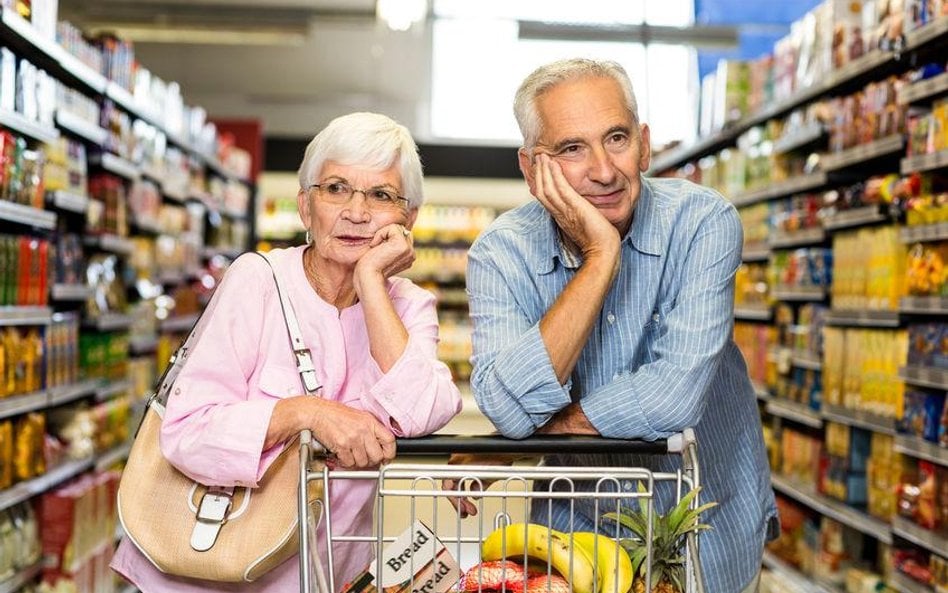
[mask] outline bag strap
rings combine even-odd
[[[298,321],[293,306],[284,290],[278,274],[269,254],[258,251],[254,252],[265,260],[269,266],[274,279],[289,337],[291,348],[296,360],[296,365],[304,388],[309,394],[313,394],[321,388],[317,378],[310,349],[306,347],[302,337]]]

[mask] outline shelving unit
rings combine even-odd
[[[0,200],[0,219],[18,235],[41,238],[52,244],[63,234],[78,236],[71,261],[118,256],[114,271],[118,283],[141,281],[160,287],[161,278],[124,273],[147,252],[139,241],[166,237],[180,241],[176,216],[137,219],[132,208],[119,214],[107,200],[129,200],[133,190],[147,191],[152,199],[156,187],[161,204],[177,206],[182,216],[198,218],[196,203],[203,204],[204,231],[190,232],[198,244],[187,243],[200,258],[223,257],[232,259],[250,247],[249,233],[215,234],[217,242],[210,246],[210,224],[230,226],[233,221],[248,221],[248,213],[236,207],[249,191],[248,210],[252,212],[254,184],[225,168],[216,157],[192,145],[189,139],[166,126],[166,115],[139,102],[136,97],[85,64],[8,7],[0,9],[0,44],[14,52],[18,65],[21,59],[46,72],[60,85],[66,87],[69,100],[43,114],[44,125],[14,112],[0,110],[0,126],[26,139],[31,149],[56,155],[57,146],[42,147],[43,143],[62,142],[60,155],[68,153],[64,143],[70,142],[68,161],[70,182],[56,185],[70,188],[45,192],[45,204],[36,208]],[[161,335],[188,330],[196,316],[172,310],[172,317],[159,324],[157,335],[132,337],[143,321],[138,309],[124,309],[127,300],[133,308],[139,298],[136,285],[119,287],[123,294],[108,294],[84,282],[86,274],[73,275],[68,282],[49,281],[43,306],[0,306],[0,326],[26,326],[25,332],[55,328],[61,317],[81,319],[80,334],[90,344],[108,343],[107,361],[89,375],[113,377],[77,379],[72,383],[0,398],[0,421],[15,422],[25,414],[65,410],[72,406],[96,406],[109,412],[111,422],[129,410],[129,434],[133,434],[141,396],[129,373],[132,366],[156,355]],[[87,472],[109,469],[127,458],[131,444],[126,441],[90,457],[62,462],[44,473],[0,490],[0,511],[35,498]],[[13,593],[36,580],[42,568],[38,565],[20,571],[0,583],[0,593]],[[102,107],[107,98],[118,107],[107,125],[94,107]],[[173,281],[181,285],[196,277],[195,266],[188,263]],[[93,175],[119,185],[107,187],[108,196],[100,195],[91,183]],[[103,314],[93,314],[91,303],[109,303]],[[126,151],[131,136],[142,145],[142,151]],[[121,229],[110,233],[91,229],[96,220],[104,228]],[[115,347],[129,346],[125,358]],[[116,142],[120,129],[129,135]],[[123,223],[127,217],[129,232],[126,237]],[[56,263],[51,249],[49,268]],[[229,219],[222,224],[217,213]]]
[[[652,173],[660,174],[681,168],[681,175],[698,177],[705,172],[718,184],[736,189],[723,194],[741,211],[746,223],[756,225],[746,234],[756,240],[766,236],[766,243],[746,243],[742,256],[743,263],[766,261],[780,272],[792,249],[833,247],[869,227],[895,226],[902,244],[948,241],[948,223],[906,227],[898,202],[853,207],[841,199],[846,189],[872,176],[948,170],[948,151],[908,157],[906,134],[891,134],[833,153],[827,148],[847,141],[844,135],[831,136],[822,125],[781,124],[748,133],[752,128],[804,108],[819,99],[849,96],[866,85],[933,61],[943,63],[948,41],[948,18],[942,18],[907,35],[898,51],[873,51],[784,100],[769,103],[761,112],[746,116],[690,146],[679,147],[653,157]],[[735,306],[735,315],[757,379],[778,377],[773,393],[760,384],[754,386],[766,423],[777,440],[788,427],[804,440],[825,446],[824,435],[830,423],[867,431],[889,441],[894,453],[948,467],[948,449],[900,432],[894,418],[827,402],[824,368],[837,370],[838,357],[828,366],[821,356],[802,351],[765,352],[763,324],[776,325],[782,346],[799,345],[802,333],[811,332],[797,317],[803,306],[818,305],[823,326],[847,329],[845,335],[890,335],[913,322],[948,319],[948,298],[904,296],[892,310],[892,301],[876,297],[871,307],[856,308],[846,285],[816,286],[816,280],[787,285],[770,280],[778,274],[767,275],[768,307]],[[817,492],[814,485],[795,483],[774,474],[774,490],[784,498],[853,529],[883,545],[916,546],[948,558],[948,540],[899,516],[890,523]],[[934,99],[948,95],[948,73],[901,87],[897,101],[902,105],[928,106]],[[791,584],[801,591],[835,591],[767,553],[763,564],[775,572],[782,584]],[[906,385],[948,391],[948,370],[906,365],[898,373]],[[793,166],[780,169],[779,175],[804,169],[797,177],[766,179],[767,155],[795,152]],[[934,591],[896,573],[888,584],[896,590],[913,593]],[[810,194],[831,190],[841,190],[820,204],[815,228],[810,213]],[[763,282],[757,268],[749,267],[751,282]],[[745,166],[747,187],[739,191],[741,168]],[[771,140],[766,133],[783,128],[784,135]],[[763,221],[770,221],[769,234],[764,236]],[[723,149],[729,149],[715,161],[710,158]],[[811,273],[804,264],[797,277]],[[858,383],[852,396],[858,401]],[[774,202],[769,211],[762,204]]]

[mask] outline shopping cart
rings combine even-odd
[[[488,436],[439,436],[397,440],[399,460],[373,471],[309,470],[312,461],[326,453],[322,446],[305,433],[301,439],[300,487],[299,492],[301,593],[335,593],[341,590],[335,571],[333,545],[342,542],[371,542],[375,548],[374,572],[381,584],[390,565],[383,562],[383,548],[406,528],[421,520],[459,563],[462,572],[479,563],[482,541],[501,526],[530,521],[530,516],[552,519],[554,504],[567,507],[569,527],[562,532],[571,531],[577,504],[593,507],[592,518],[616,511],[634,501],[644,511],[647,527],[644,569],[645,591],[652,591],[652,517],[659,487],[678,500],[700,484],[696,441],[692,428],[667,439],[653,442],[565,436],[548,436],[519,440]],[[562,453],[589,454],[681,455],[680,469],[673,472],[654,472],[644,467],[586,467],[446,465],[446,456],[453,453],[539,455]],[[335,480],[374,480],[378,491],[374,531],[368,535],[339,534],[334,531],[328,485]],[[684,593],[704,593],[696,533],[688,533],[684,554],[686,580]],[[476,487],[478,514],[463,520],[448,501],[459,495],[458,491],[443,489],[442,480],[456,480],[463,488]],[[595,532],[617,541],[623,536],[618,523],[596,522]],[[307,505],[307,487],[312,480],[324,481],[322,500]],[[324,529],[328,549],[323,560],[316,551],[316,528]],[[426,559],[415,554],[408,560],[413,566],[408,574],[415,575],[414,562],[421,566],[436,561],[434,547]],[[570,544],[567,580],[570,591],[574,591],[574,548]],[[599,541],[597,537],[593,558],[596,582],[600,582]],[[406,591],[428,591],[425,587],[416,588],[413,575]],[[426,457],[418,463],[404,463],[403,457]],[[463,591],[460,581],[450,591]],[[550,574],[551,557],[543,568]],[[698,507],[696,495],[689,506]],[[507,549],[506,534],[502,546]]]

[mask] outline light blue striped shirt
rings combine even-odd
[[[776,510],[757,406],[742,355],[732,340],[734,277],[741,260],[742,228],[735,208],[715,192],[683,180],[644,179],[631,228],[622,241],[620,270],[568,383],[560,385],[538,330],[541,319],[574,276],[581,261],[565,249],[552,218],[536,200],[500,216],[477,240],[469,252],[467,289],[474,328],[472,390],[480,408],[506,437],[526,438],[575,399],[602,436],[654,440],[692,426],[697,431],[703,502],[716,501],[721,504],[702,516],[714,529],[701,535],[701,551],[707,593],[739,593],[759,571],[764,540],[776,535]],[[628,455],[578,456],[565,452],[547,460],[549,465],[610,466],[645,465],[660,471],[675,471],[679,458],[636,459]],[[578,502],[573,528],[591,530],[592,504],[588,499]],[[554,526],[569,527],[567,504],[554,509]],[[546,517],[547,504],[534,513],[534,521]]]

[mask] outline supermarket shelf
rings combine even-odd
[[[923,459],[944,466],[948,466],[948,448],[940,446],[916,436],[900,434],[896,435],[894,447],[896,451],[918,459]]]
[[[126,330],[133,324],[133,318],[129,315],[114,313],[104,313],[93,319],[85,321],[83,325],[99,331],[109,331]]]
[[[101,250],[123,255],[130,255],[134,248],[132,243],[129,239],[110,234],[104,234],[100,235],[86,236],[83,241],[87,245],[96,247]]]
[[[795,286],[786,285],[782,286],[775,286],[772,292],[773,297],[781,301],[821,301],[826,299],[826,288],[819,286]]]
[[[752,243],[744,246],[742,253],[742,262],[752,262],[767,261],[770,256],[770,247],[765,243]]]
[[[887,582],[888,587],[893,588],[901,593],[935,593],[933,588],[922,584],[894,569],[890,573]]]
[[[6,418],[46,407],[48,402],[47,392],[43,391],[5,397],[0,400],[0,419]]]
[[[822,244],[826,239],[826,235],[825,230],[821,227],[817,227],[790,232],[775,231],[768,240],[769,244],[772,249],[797,247]]]
[[[70,192],[66,190],[56,190],[47,194],[47,198],[55,208],[59,209],[84,214],[88,210],[89,198],[83,195]]]
[[[59,131],[41,123],[29,120],[21,114],[4,109],[0,109],[0,125],[28,137],[44,143],[51,143],[59,137]]]
[[[126,379],[124,380],[102,382],[95,390],[95,398],[97,402],[105,401],[113,397],[118,394],[131,390],[132,382]]]
[[[886,206],[876,205],[872,205],[839,212],[826,218],[823,223],[824,229],[830,231],[878,223],[887,221],[893,218],[889,213]]]
[[[91,379],[68,385],[56,387],[50,389],[48,395],[48,404],[50,407],[64,404],[86,396],[95,393],[97,388],[101,385],[101,380],[97,379]]]
[[[904,243],[910,243],[932,241],[939,241],[948,239],[948,223],[943,222],[934,224],[913,226],[904,227],[900,229],[900,240]]]
[[[932,552],[943,555],[948,548],[948,538],[929,530],[925,529],[906,518],[897,515],[893,517],[892,528],[892,533],[912,542]]]
[[[105,89],[105,94],[124,110],[133,115],[159,128],[164,132],[164,127],[161,123],[159,118],[152,112],[137,102],[129,91],[114,82],[109,81]]]
[[[672,149],[657,155],[653,162],[651,172],[658,173],[677,167],[689,161],[723,147],[733,145],[735,139],[745,131],[756,125],[784,114],[824,94],[843,92],[847,89],[859,85],[870,75],[878,79],[880,70],[886,69],[896,63],[894,53],[882,51],[873,51],[853,61],[810,87],[800,90],[784,100],[773,103],[765,109],[731,124],[728,128],[701,139],[693,145]],[[924,31],[912,32],[918,42],[911,48],[917,48],[931,39],[935,39],[944,33],[932,30],[932,27],[923,27]]]
[[[814,122],[795,129],[790,134],[785,134],[774,142],[773,147],[773,153],[784,153],[801,148],[806,147],[824,138],[826,134],[826,130],[820,122]]]
[[[822,370],[822,362],[820,358],[812,353],[801,350],[794,350],[791,354],[791,363],[794,367],[818,371]]]
[[[764,188],[737,194],[732,199],[732,203],[738,207],[745,206],[779,197],[790,196],[798,193],[822,188],[829,183],[829,176],[824,172],[820,171],[771,184]]]
[[[159,331],[168,332],[178,332],[189,331],[199,318],[199,313],[172,317],[159,322]]]
[[[9,488],[0,492],[0,510],[8,508],[18,503],[31,498],[46,491],[55,486],[91,468],[94,463],[94,457],[78,460],[68,461],[40,476],[26,481],[20,482]]]
[[[948,167],[948,148],[938,152],[903,158],[900,163],[900,170],[903,175],[907,175],[916,172],[921,172],[944,168]]]
[[[230,248],[208,247],[204,247],[202,253],[205,258],[211,258],[217,256],[221,256],[228,257],[232,259],[236,259],[240,255],[246,251],[240,248]]]
[[[831,309],[825,319],[827,325],[836,326],[870,327],[885,328],[894,328],[899,326],[899,316],[898,312],[890,311],[863,311]]]
[[[92,288],[87,285],[79,285],[59,283],[52,286],[50,297],[55,301],[85,301],[93,292]]]
[[[842,593],[840,589],[830,586],[815,582],[795,568],[765,549],[763,557],[763,566],[771,570],[780,577],[781,584],[789,585],[795,590],[800,593]]]
[[[106,171],[122,177],[132,181],[139,179],[141,175],[141,169],[133,163],[123,158],[107,152],[96,155],[89,156],[89,164],[92,166],[98,166]]]
[[[835,153],[829,153],[822,156],[821,165],[825,171],[831,172],[841,170],[860,165],[876,159],[893,155],[904,149],[905,139],[902,134],[895,134]]]
[[[948,370],[933,367],[913,366],[904,366],[899,371],[899,375],[906,383],[919,386],[948,390]]]
[[[140,355],[153,353],[157,350],[158,344],[158,340],[157,336],[132,336],[129,341],[129,352],[133,355]]]
[[[887,523],[829,497],[817,493],[813,487],[796,484],[792,481],[777,475],[772,475],[772,482],[775,490],[784,494],[806,505],[822,514],[874,538],[890,546],[892,542],[892,531]]]
[[[52,318],[52,311],[49,307],[29,306],[0,306],[0,326],[49,325]]]
[[[948,17],[942,17],[905,35],[905,51],[911,51],[919,49],[926,45],[944,38],[948,33]]]
[[[69,112],[57,110],[55,116],[55,120],[59,128],[83,139],[98,147],[104,147],[109,137],[109,132],[105,129],[95,124],[88,122],[80,117]]]
[[[760,321],[769,321],[772,317],[772,312],[771,307],[760,305],[758,306],[736,306],[734,309],[734,317],[739,320]]]
[[[943,94],[948,93],[948,71],[937,76],[914,83],[901,89],[897,98],[898,103],[902,105],[907,105],[918,102],[928,98]]]
[[[132,223],[137,230],[156,235],[163,234],[159,221],[156,219],[143,219],[141,220],[133,220]]]
[[[95,462],[94,467],[97,471],[105,471],[117,463],[127,459],[132,445],[132,442],[127,442],[99,455]]]
[[[895,420],[860,410],[854,410],[824,402],[821,409],[822,416],[826,420],[893,436],[897,435]]]
[[[900,300],[900,305],[899,309],[901,313],[944,315],[948,314],[948,297],[919,297],[902,297]]]
[[[0,582],[0,593],[16,593],[26,585],[30,583],[39,576],[42,570],[42,560],[29,567],[19,570],[8,578]]]
[[[764,401],[768,401],[772,398],[768,390],[765,386],[758,383],[752,381],[752,385],[756,396],[758,400]]]
[[[56,227],[57,215],[56,213],[4,200],[0,202],[0,220],[2,220],[31,226],[42,229],[51,230]]]
[[[778,398],[771,398],[766,405],[766,411],[773,415],[815,428],[821,428],[823,424],[823,420],[819,413],[802,404]]]

